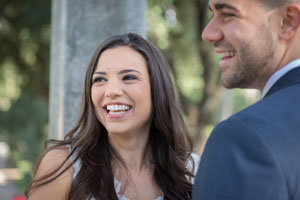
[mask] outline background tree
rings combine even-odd
[[[47,137],[48,125],[48,107],[49,73],[49,52],[50,30],[50,12],[51,4],[50,0],[42,0],[44,1],[32,0],[23,1],[21,0],[0,0],[0,87],[0,141],[6,141],[9,145],[11,154],[10,156],[14,164],[19,166],[27,173],[25,183],[30,179],[29,174],[31,167],[30,163],[34,162],[41,151],[43,147],[43,140]]]
[[[148,24],[149,39],[158,45],[164,53],[168,61],[176,85],[178,97],[180,100],[184,114],[185,114],[190,132],[194,135],[197,148],[201,152],[206,140],[206,134],[217,120],[216,114],[219,110],[219,104],[220,96],[219,71],[216,62],[216,58],[212,46],[202,41],[201,34],[207,22],[209,17],[207,0],[191,0],[187,1],[179,0],[166,0],[162,1],[154,0],[149,1]]]

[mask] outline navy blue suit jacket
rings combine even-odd
[[[297,67],[286,74],[277,81],[262,100],[249,107],[217,125],[207,142],[200,164],[193,190],[193,200],[300,200],[300,67]]]

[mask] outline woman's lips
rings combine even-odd
[[[119,111],[117,112],[113,111],[112,113],[112,111],[108,113],[107,111],[106,113],[106,117],[113,119],[116,119],[125,117],[130,111],[130,110],[126,111]]]
[[[107,104],[104,108],[106,115],[106,117],[113,119],[120,118],[122,118],[127,115],[132,108],[132,106],[125,104],[119,103],[115,104],[117,103],[113,104]]]

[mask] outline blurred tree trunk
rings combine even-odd
[[[202,61],[203,72],[202,76],[204,80],[203,97],[197,106],[198,110],[198,115],[196,128],[200,131],[195,133],[195,139],[200,146],[201,150],[202,150],[206,141],[206,137],[204,137],[205,131],[204,133],[204,128],[208,125],[213,123],[213,117],[215,116],[219,109],[220,86],[219,82],[220,72],[218,66],[213,62],[212,57],[214,51],[212,45],[209,44],[201,40],[201,35],[206,25],[207,21],[208,1],[206,0],[195,0],[198,16],[197,20],[198,22],[198,42],[199,55],[201,55]]]
[[[202,32],[206,25],[209,17],[208,8],[208,0],[191,0],[187,1],[181,0],[165,1],[161,2],[153,0],[149,0],[149,7],[156,5],[163,7],[164,11],[162,14],[167,22],[166,14],[169,9],[173,9],[176,13],[177,23],[175,27],[169,27],[168,37],[169,47],[161,49],[165,55],[169,65],[183,112],[187,118],[187,124],[190,131],[194,138],[195,151],[202,153],[207,137],[210,132],[210,128],[215,124],[218,119],[217,114],[220,110],[220,101],[221,89],[219,83],[220,72],[218,68],[213,46],[201,40],[201,36]],[[150,33],[148,38],[158,45],[160,38]],[[202,80],[184,87],[185,83],[191,79],[196,79],[195,76]],[[149,29],[156,29],[156,26],[148,23]],[[194,92],[187,93],[186,90],[192,87]],[[187,71],[189,71],[188,75],[182,75]],[[200,94],[194,97],[196,93]],[[202,86],[196,86],[197,84]]]
[[[195,32],[195,44],[197,53],[200,57],[200,65],[196,67],[202,68],[202,73],[200,74],[203,80],[202,97],[199,102],[188,102],[189,99],[184,97],[180,91],[179,94],[179,98],[185,102],[183,105],[189,120],[189,128],[194,137],[196,149],[200,152],[202,152],[204,146],[207,138],[205,134],[207,133],[206,129],[209,125],[214,124],[214,117],[219,110],[219,98],[220,94],[219,75],[219,70],[214,61],[213,58],[214,51],[212,46],[201,39],[201,34],[207,23],[208,13],[208,0],[198,0],[186,1],[176,0],[174,4],[179,14],[179,19],[185,27],[182,29]],[[192,19],[190,18],[194,16],[195,23],[194,27],[189,26],[193,23],[184,23]],[[187,47],[183,47],[181,51],[185,51]]]

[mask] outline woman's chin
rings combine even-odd
[[[112,129],[107,129],[108,135],[111,136],[124,136],[128,135],[128,133],[129,131],[117,129],[118,130]]]

